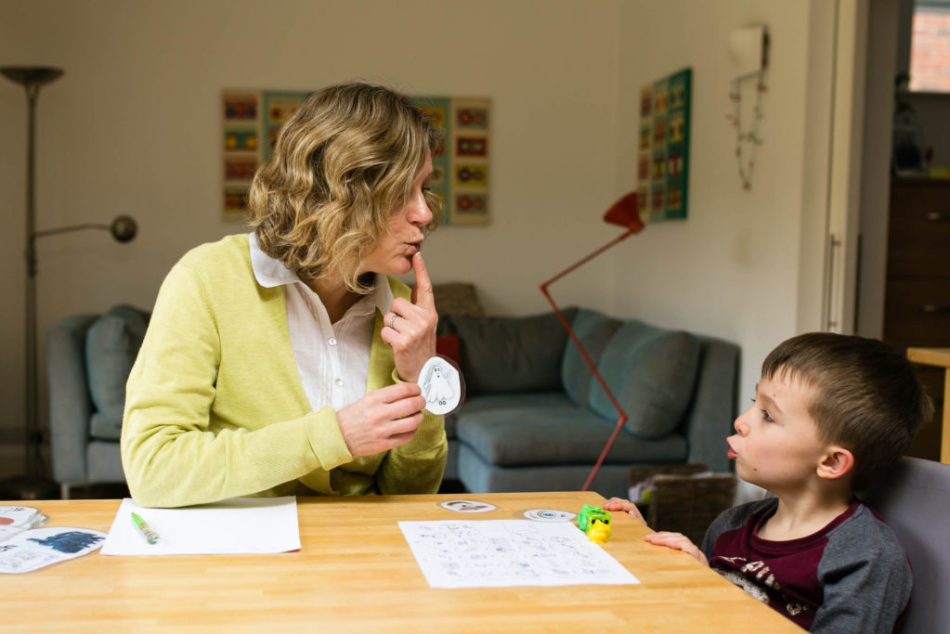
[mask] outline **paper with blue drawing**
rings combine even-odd
[[[0,506],[0,573],[16,574],[28,572],[87,554],[99,548],[105,537],[105,533],[91,529],[68,527],[39,527],[47,518],[38,509],[24,506]]]

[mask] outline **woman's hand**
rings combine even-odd
[[[665,532],[661,531],[656,533],[650,534],[645,537],[645,540],[653,544],[666,546],[673,549],[680,550],[690,555],[705,565],[708,565],[708,561],[702,551],[690,541],[687,537],[680,533]]]
[[[423,419],[422,411],[426,403],[419,386],[414,383],[402,383],[383,387],[369,393],[357,401],[337,412],[337,422],[350,453],[355,457],[372,455],[394,448],[411,440]]]
[[[633,502],[619,498],[613,497],[606,501],[603,506],[603,510],[614,511],[622,511],[626,512],[639,522],[646,524],[646,523],[639,510]]]
[[[416,383],[423,364],[435,355],[436,329],[438,318],[435,307],[433,289],[421,253],[416,253],[412,259],[412,265],[416,278],[416,284],[411,297],[411,302],[401,298],[394,299],[391,309],[384,317],[384,326],[381,332],[382,339],[394,352],[395,366],[399,377],[404,381]]]

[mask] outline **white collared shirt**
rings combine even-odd
[[[365,393],[376,308],[384,314],[391,308],[393,296],[386,276],[377,274],[374,291],[357,301],[335,324],[331,324],[328,314],[318,295],[282,263],[262,252],[252,231],[249,241],[252,270],[259,285],[269,288],[285,285],[288,328],[291,345],[305,393],[314,411],[328,405],[337,411],[363,397]]]

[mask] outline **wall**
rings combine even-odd
[[[737,1],[713,4],[684,0],[662,2],[632,1],[623,3],[621,23],[628,37],[621,37],[620,123],[621,189],[635,186],[635,157],[629,146],[635,138],[640,86],[687,65],[693,68],[693,91],[688,222],[655,223],[614,253],[613,313],[639,315],[650,321],[718,335],[742,343],[742,396],[751,395],[764,357],[778,342],[800,330],[798,283],[803,264],[800,249],[804,200],[808,31],[808,2]],[[735,132],[724,116],[732,112],[726,41],[730,30],[755,24],[768,24],[771,46],[760,134],[765,143],[758,148],[751,191],[744,191],[738,174]]]
[[[421,0],[325,2],[286,0],[276,3],[224,0],[141,2],[118,0],[0,0],[0,64],[61,65],[66,75],[41,91],[38,109],[37,226],[44,228],[79,222],[107,222],[118,213],[131,213],[139,222],[141,235],[128,245],[117,245],[100,231],[52,237],[40,242],[39,330],[70,314],[103,311],[122,301],[149,308],[167,269],[190,247],[244,228],[221,219],[220,92],[225,86],[308,89],[354,78],[389,83],[409,93],[489,96],[493,99],[492,156],[494,222],[486,228],[441,228],[424,249],[435,281],[473,280],[491,312],[530,313],[548,309],[536,285],[568,261],[613,233],[597,219],[617,194],[616,157],[618,50],[618,2],[577,3],[572,0],[451,2]],[[26,101],[21,87],[4,80],[0,85],[0,202],[5,226],[0,245],[4,307],[0,316],[4,362],[0,368],[0,399],[7,411],[0,424],[17,441],[23,418],[23,228]],[[608,288],[567,280],[557,289],[572,302],[605,307]],[[41,395],[45,413],[45,380]]]
[[[551,287],[556,300],[715,335],[739,342],[743,349],[742,388],[751,392],[761,359],[777,342],[810,324],[815,294],[798,288],[817,264],[803,261],[800,239],[807,210],[806,105],[822,103],[809,89],[809,3],[738,0],[728,2],[623,0],[483,0],[479,3],[429,0],[322,2],[290,0],[267,4],[250,0],[128,2],[121,0],[0,0],[0,64],[46,64],[64,67],[66,76],[44,89],[39,99],[38,228],[109,219],[128,212],[139,220],[141,234],[131,245],[117,245],[98,232],[48,238],[40,246],[39,311],[41,329],[74,312],[101,311],[121,301],[149,308],[165,272],[188,247],[243,229],[239,223],[221,221],[219,94],[224,87],[308,89],[351,78],[385,82],[415,94],[486,95],[492,97],[492,225],[482,228],[441,228],[426,245],[427,263],[435,281],[475,281],[490,313],[527,314],[549,309],[536,285],[618,234],[598,219],[611,202],[634,187],[638,87],[689,64],[694,70],[689,221],[656,224]],[[25,113],[22,88],[0,83],[0,204],[6,229],[0,237],[0,289],[8,299],[0,315],[4,364],[0,369],[0,398],[7,408],[0,430],[18,430],[22,419],[22,249]],[[734,133],[724,118],[730,110],[724,39],[731,29],[753,23],[768,23],[773,43],[762,134],[752,191],[741,190],[735,164]]]
[[[865,336],[879,338],[883,336],[884,299],[890,190],[890,168],[894,103],[894,78],[896,74],[900,0],[877,0],[870,5],[864,127],[865,148],[861,200],[861,259],[858,297],[856,333]]]

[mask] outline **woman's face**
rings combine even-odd
[[[433,215],[426,202],[425,193],[429,188],[429,182],[433,171],[431,155],[427,154],[426,161],[413,184],[409,199],[402,207],[392,210],[387,231],[381,236],[374,249],[362,262],[361,273],[370,272],[391,275],[407,274],[411,269],[411,259],[421,248],[424,237],[423,229],[433,221]]]

